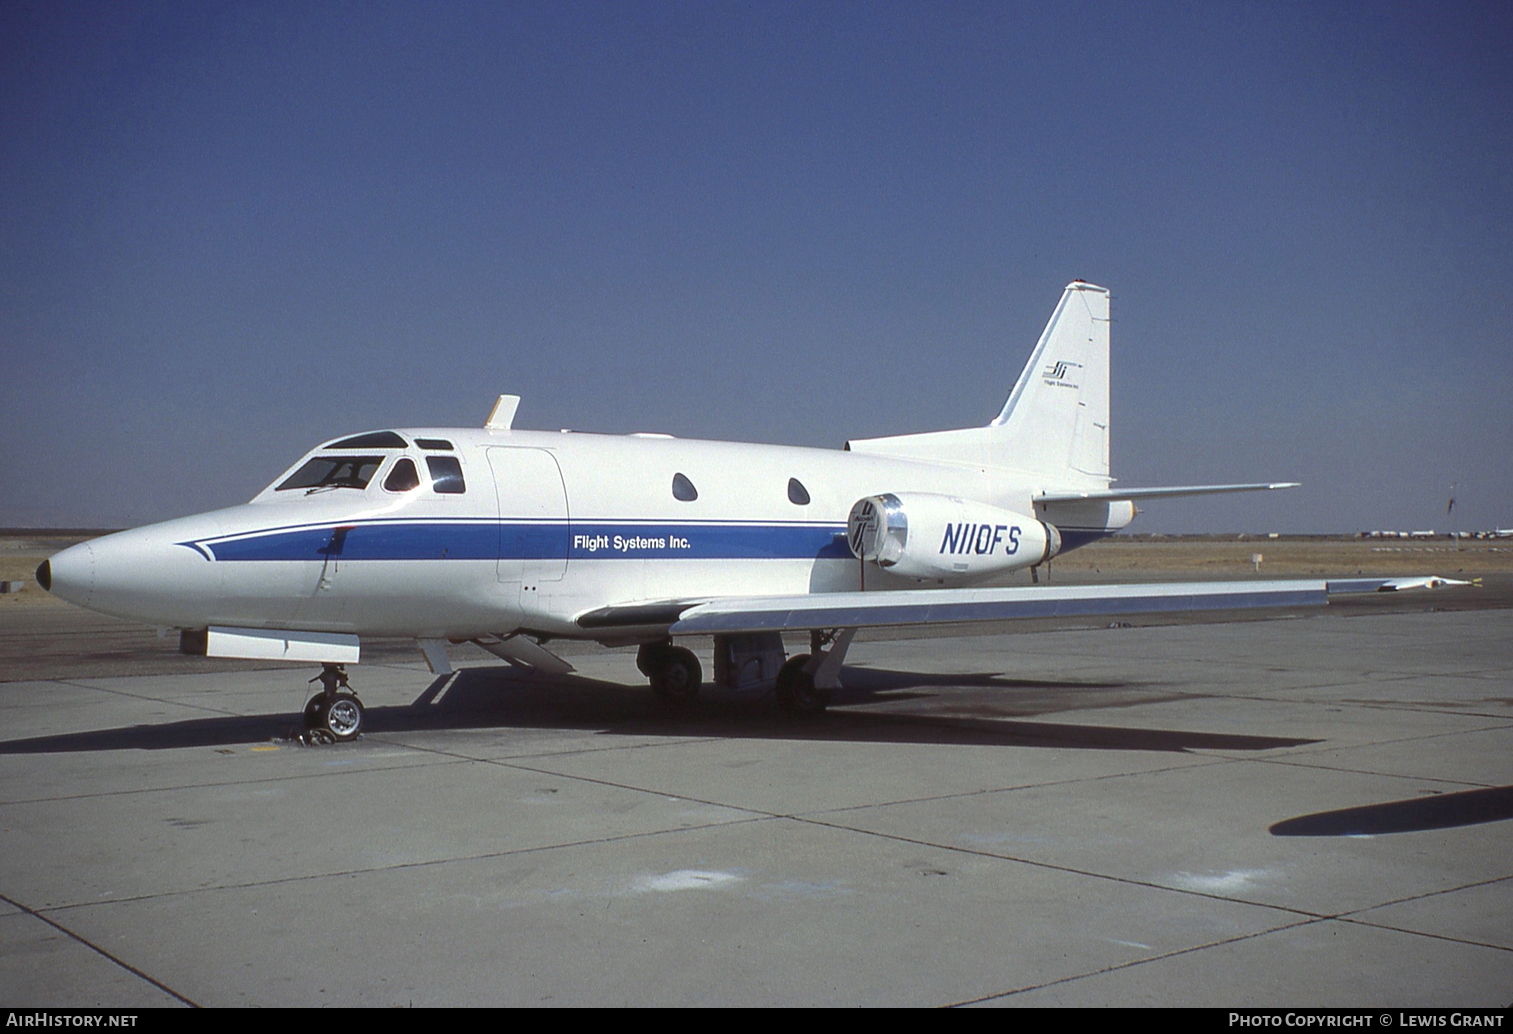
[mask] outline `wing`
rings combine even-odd
[[[1166,583],[1130,585],[1040,586],[981,589],[924,589],[713,598],[632,603],[601,608],[579,615],[576,623],[585,630],[613,636],[651,631],[674,635],[922,625],[1035,618],[1077,617],[1321,606],[1333,595],[1469,584],[1440,578],[1357,578],[1337,581],[1311,580]]]

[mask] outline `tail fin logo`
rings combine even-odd
[[[1062,383],[1071,368],[1082,369],[1084,364],[1062,360],[1046,367],[1042,373],[1042,377],[1048,382]],[[1077,385],[1066,385],[1074,387]]]

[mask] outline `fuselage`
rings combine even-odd
[[[906,579],[858,562],[846,542],[847,516],[856,500],[881,493],[915,492],[957,497],[1044,521],[1033,497],[1060,486],[1011,469],[804,448],[640,436],[488,429],[404,429],[344,439],[313,451],[247,504],[111,535],[67,549],[48,561],[46,576],[54,593],[90,609],[165,627],[227,626],[378,635],[468,638],[524,630],[551,636],[586,636],[574,617],[607,604],[722,596],[822,592],[966,584],[973,579]],[[1132,517],[1132,507],[1097,503],[1052,513],[1067,549],[1115,531]]]

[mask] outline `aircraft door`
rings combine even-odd
[[[543,588],[548,590],[562,579],[566,571],[570,530],[567,497],[559,466],[550,452],[536,448],[496,447],[487,449],[499,507],[499,547],[497,568],[499,581],[520,584],[523,603]]]

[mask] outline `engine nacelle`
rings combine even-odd
[[[1038,565],[1059,553],[1062,539],[1056,528],[1035,518],[978,502],[931,493],[886,494],[864,498],[855,503],[848,518],[847,537],[852,554],[900,576],[928,579],[963,580]]]

